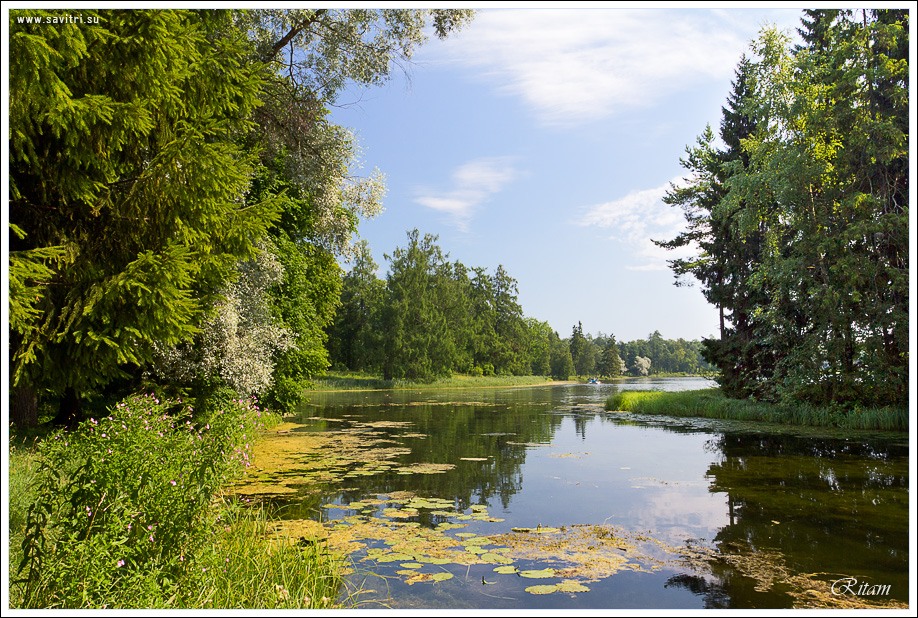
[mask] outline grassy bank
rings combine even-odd
[[[350,390],[398,390],[419,389],[477,388],[545,385],[553,382],[552,378],[545,376],[476,376],[455,374],[449,377],[439,378],[432,382],[422,382],[398,379],[384,380],[380,376],[356,372],[330,372],[314,381],[314,390],[321,391]]]
[[[192,415],[186,406],[147,395],[129,398],[115,406],[105,418],[91,418],[72,431],[54,433],[25,445],[12,439],[9,457],[10,607],[22,609],[43,608],[91,609],[116,608],[222,609],[227,608],[328,608],[336,605],[345,565],[342,557],[329,554],[322,547],[269,537],[270,522],[262,512],[223,498],[222,487],[247,467],[251,446],[262,426],[276,421],[247,400],[229,400],[209,413]]]
[[[717,388],[700,390],[676,392],[646,391],[621,391],[610,396],[605,403],[606,410],[686,417],[697,417],[778,423],[790,425],[832,427],[848,429],[887,430],[908,431],[908,410],[890,408],[868,408],[849,410],[803,404],[787,405],[726,398]]]

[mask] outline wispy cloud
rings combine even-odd
[[[671,240],[684,229],[685,222],[681,209],[663,203],[662,199],[672,184],[683,184],[682,178],[676,178],[664,186],[633,192],[612,201],[588,207],[585,214],[577,223],[583,226],[607,228],[613,231],[611,239],[622,244],[631,252],[633,262],[625,267],[630,270],[664,270],[668,268],[667,260],[689,256],[697,252],[696,247],[687,247],[674,250],[666,250],[655,245],[652,240]]]
[[[442,48],[453,61],[475,68],[483,78],[494,82],[499,90],[522,98],[545,124],[568,125],[584,123],[611,115],[623,109],[652,105],[661,98],[704,81],[730,79],[741,55],[761,24],[746,24],[746,31],[736,28],[735,15],[724,11],[592,8],[588,9],[510,9],[481,11],[469,28],[447,42]]]
[[[508,157],[480,158],[464,164],[455,169],[452,175],[453,186],[445,191],[437,191],[425,188],[419,189],[415,202],[432,209],[449,214],[459,229],[467,231],[469,221],[480,204],[484,203],[488,198],[497,193],[517,176],[517,172],[513,165],[512,159]]]

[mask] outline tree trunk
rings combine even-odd
[[[76,390],[70,385],[66,389],[60,401],[58,412],[54,420],[55,424],[62,426],[71,427],[75,426],[79,422],[81,415],[81,404],[80,397]]]
[[[37,403],[37,395],[33,386],[27,383],[20,383],[19,385],[12,387],[10,402],[10,422],[18,428],[27,428],[34,427],[38,424]]]

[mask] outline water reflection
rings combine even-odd
[[[670,389],[699,388],[709,383],[672,379],[597,385],[505,389],[317,394],[301,413],[302,434],[324,433],[341,440],[361,435],[375,448],[401,448],[391,467],[350,475],[364,469],[354,460],[341,470],[348,478],[294,483],[294,494],[271,497],[289,517],[333,519],[348,513],[325,508],[404,491],[453,501],[459,511],[481,504],[504,521],[499,525],[471,521],[468,531],[491,535],[517,527],[613,524],[634,531],[644,531],[673,546],[694,545],[725,558],[668,566],[656,573],[610,577],[574,600],[536,598],[523,592],[522,585],[501,579],[502,605],[463,584],[463,594],[447,594],[451,607],[607,608],[620,607],[790,607],[795,601],[787,582],[790,575],[819,573],[824,581],[843,573],[890,586],[894,599],[908,598],[908,449],[903,440],[872,436],[857,439],[784,431],[764,432],[763,426],[693,419],[674,419],[605,413],[600,404],[616,389],[655,386]],[[393,607],[433,607],[429,589],[391,584]],[[409,520],[431,528],[447,520],[424,510]],[[405,468],[425,464],[454,466],[444,473],[404,473]],[[493,577],[490,567],[470,567],[465,576]],[[634,591],[623,596],[623,581]]]

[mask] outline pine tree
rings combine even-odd
[[[255,244],[277,213],[276,202],[242,205],[256,161],[239,146],[239,139],[253,128],[250,121],[265,77],[263,64],[248,61],[249,41],[229,27],[228,13],[152,10],[148,11],[87,11],[83,17],[98,17],[99,25],[62,24],[53,28],[10,20],[10,222],[24,233],[11,242],[12,263],[60,247],[33,309],[41,317],[11,325],[12,382],[18,388],[60,396],[62,417],[74,415],[86,390],[132,375],[151,360],[156,344],[173,345],[191,338],[216,302],[219,291],[235,270],[236,262],[255,255]]]

